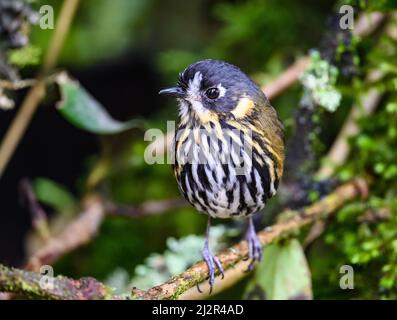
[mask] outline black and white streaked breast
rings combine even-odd
[[[193,127],[186,125],[181,125],[177,130],[174,149],[175,153],[175,161],[174,170],[180,190],[186,199],[198,210],[217,218],[227,218],[239,216],[247,216],[263,209],[268,199],[275,194],[279,179],[274,161],[263,140],[256,134],[246,138],[244,131],[225,122],[221,121],[222,137],[218,136],[219,132],[215,123],[210,121],[208,125]],[[249,147],[249,139],[253,140],[256,147]],[[241,159],[245,159],[243,165]]]

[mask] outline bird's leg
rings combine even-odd
[[[252,216],[250,216],[248,221],[248,225],[245,237],[248,243],[248,259],[252,259],[246,271],[248,272],[252,270],[254,267],[256,261],[261,261],[262,257],[262,246],[256,234]]]
[[[218,268],[222,277],[223,280],[224,276],[224,270],[219,260],[216,256],[212,254],[209,248],[209,241],[210,231],[211,221],[211,217],[208,217],[208,218],[205,241],[204,247],[202,251],[202,256],[208,267],[209,276],[210,294],[211,294],[213,288],[215,276],[215,272],[216,268]],[[198,287],[199,291],[201,290]]]

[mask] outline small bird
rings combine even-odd
[[[222,61],[209,59],[193,63],[180,74],[177,86],[162,90],[158,93],[176,97],[179,104],[179,123],[176,130],[173,149],[173,169],[180,191],[190,204],[199,211],[208,214],[208,219],[205,242],[202,255],[208,267],[209,275],[210,293],[214,283],[216,267],[224,278],[224,270],[219,260],[209,249],[209,235],[212,218],[248,217],[247,238],[249,249],[248,259],[252,259],[247,270],[252,270],[256,261],[260,261],[262,257],[262,246],[256,234],[252,218],[253,214],[263,209],[268,199],[275,195],[283,172],[284,155],[283,126],[276,112],[260,88],[243,72],[238,67]]]

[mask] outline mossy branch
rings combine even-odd
[[[0,264],[0,292],[8,292],[21,294],[25,296],[44,299],[76,299],[81,300],[104,299],[117,299],[104,284],[92,278],[83,278],[76,280],[61,276],[50,278],[51,287],[43,283],[43,274],[6,267]],[[366,181],[362,179],[356,179],[339,187],[333,192],[319,201],[307,207],[297,210],[291,210],[284,212],[283,217],[288,217],[269,227],[259,232],[258,237],[263,245],[267,245],[299,231],[303,227],[315,221],[325,218],[348,202],[360,197],[366,197],[368,193],[368,187]],[[208,269],[205,262],[199,262],[184,272],[165,283],[154,287],[147,291],[143,291],[136,288],[132,289],[132,297],[136,299],[191,299],[201,297],[201,295],[195,287],[208,278]],[[216,281],[214,293],[218,292],[238,281],[244,274],[245,259],[248,253],[248,247],[246,241],[242,241],[217,255],[226,271],[225,279]],[[201,291],[208,293],[208,288],[203,285]]]
[[[258,238],[264,246],[275,242],[298,231],[303,227],[317,220],[326,218],[337,209],[341,207],[346,203],[360,197],[366,197],[368,194],[368,187],[366,181],[362,179],[357,179],[338,187],[335,191],[314,204],[299,210],[289,210],[285,212],[289,218],[281,221],[274,225],[263,230],[258,233]],[[133,298],[140,299],[176,299],[180,298],[189,299],[197,298],[202,295],[195,287],[199,284],[205,281],[208,277],[208,269],[206,263],[202,261],[196,264],[184,272],[161,285],[153,287],[147,291],[143,291],[136,288],[133,289]],[[217,255],[226,272],[224,280],[216,281],[214,289],[214,293],[218,292],[229,286],[237,281],[242,277],[245,264],[244,261],[248,254],[248,246],[246,241],[244,240],[229,248]],[[208,289],[203,286],[202,291],[208,293]]]
[[[112,299],[117,297],[112,296],[112,290],[96,279],[87,277],[76,280],[61,276],[44,279],[42,274],[13,268],[9,268],[0,264],[0,291],[22,294],[26,297],[55,300],[93,300]]]

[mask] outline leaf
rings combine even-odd
[[[57,183],[51,180],[44,178],[36,178],[33,183],[33,188],[37,198],[39,201],[53,208],[57,211],[61,213],[71,214],[75,212],[77,208],[77,204],[76,200],[64,187]]]
[[[257,268],[255,275],[246,288],[245,298],[249,299],[287,300],[303,299],[307,300],[312,299],[311,278],[310,271],[302,248],[298,240],[293,239],[284,244],[273,244],[265,247],[263,259]]]
[[[121,122],[113,119],[101,104],[94,98],[77,82],[70,79],[66,73],[61,73],[57,78],[57,82],[60,87],[62,98],[58,105],[58,109],[63,116],[72,124],[81,129],[98,134],[115,134],[133,128],[140,126],[140,121],[136,120],[132,120],[127,122]]]

